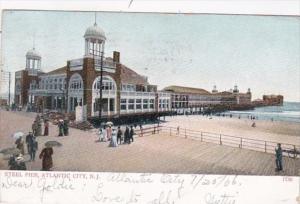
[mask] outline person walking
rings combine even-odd
[[[104,141],[103,133],[103,130],[100,126],[99,130],[98,135],[99,133],[99,140],[97,141],[102,142]]]
[[[38,148],[38,142],[36,141],[36,137],[33,136],[32,138],[32,142],[30,146],[30,159],[31,161],[35,161],[35,158],[36,152]]]
[[[134,131],[133,126],[131,126],[129,137],[130,142],[133,142],[135,140],[133,139]]]
[[[42,170],[45,171],[49,171],[53,166],[53,162],[52,158],[53,152],[53,148],[49,146],[45,146],[45,147],[41,152],[39,156],[40,159],[42,159]]]
[[[120,144],[121,144],[122,140],[122,131],[119,125],[117,135],[117,143]]]
[[[18,138],[15,142],[17,150],[18,149],[19,149],[21,154],[24,155],[25,152],[24,147],[24,143],[22,137]]]
[[[35,119],[32,125],[32,131],[33,135],[36,135],[37,123]]]
[[[107,137],[108,141],[110,141],[112,136],[112,129],[110,125],[109,125],[107,129],[106,128],[107,132]]]
[[[63,126],[63,120],[60,119],[58,123],[59,135],[57,136],[63,136],[63,128],[64,124]]]
[[[112,134],[109,146],[112,147],[117,147],[118,146],[117,141],[117,134],[116,129],[113,129],[112,132]]]
[[[45,120],[44,123],[44,136],[48,136],[49,134],[49,124],[48,120]]]
[[[32,142],[33,135],[32,132],[29,132],[25,139],[25,141],[27,145],[27,151],[30,156],[30,150],[31,150],[30,146]]]
[[[68,136],[69,132],[69,120],[68,119],[64,119],[63,124],[63,131],[65,136]]]
[[[104,126],[103,131],[103,142],[106,142],[107,140],[107,133],[106,126]]]
[[[180,126],[177,126],[177,130],[176,134],[179,135],[180,130]]]
[[[140,125],[140,135],[142,138],[143,134],[143,128],[141,123]]]
[[[283,170],[282,163],[282,150],[281,145],[279,142],[277,145],[277,148],[275,148],[276,164],[276,171],[281,171]]]
[[[124,145],[126,143],[130,144],[129,136],[130,138],[130,132],[128,127],[127,125],[125,130],[124,137]]]

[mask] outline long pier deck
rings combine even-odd
[[[70,136],[60,137],[56,137],[57,133],[57,127],[50,124],[50,136],[37,138],[40,146],[39,153],[44,143],[50,140],[55,140],[63,144],[62,147],[54,147],[54,153],[53,158],[54,166],[53,171],[98,171],[131,172],[172,173],[194,173],[217,174],[235,174],[258,175],[279,175],[300,176],[300,159],[285,157],[283,159],[284,172],[279,173],[275,172],[275,158],[274,154],[210,143],[199,141],[182,137],[170,136],[167,132],[162,132],[141,137],[136,137],[134,142],[129,145],[121,145],[116,148],[108,147],[108,143],[96,142],[97,136],[95,132],[89,131],[83,131],[76,129],[70,129]],[[2,112],[1,127],[7,127],[2,129],[0,140],[0,149],[14,146],[13,139],[9,136],[16,128],[21,131],[25,131],[30,129],[32,118],[14,113]],[[37,158],[35,162],[26,162],[28,170],[41,170],[41,160]],[[5,170],[6,166],[0,167]],[[25,155],[27,160],[29,155]],[[14,124],[10,123],[14,120]],[[4,164],[8,161],[4,160]]]

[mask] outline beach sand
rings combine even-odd
[[[165,118],[166,122],[162,123],[165,126],[175,127],[179,126],[181,130],[185,128],[192,130],[196,130],[205,132],[209,132],[247,138],[286,143],[297,145],[300,145],[300,124],[291,122],[275,121],[255,120],[256,127],[251,127],[253,122],[249,119],[242,119],[225,117],[221,117],[213,116],[211,120],[209,117],[196,115],[190,115],[188,116],[181,116],[167,117]]]

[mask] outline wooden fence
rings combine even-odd
[[[179,128],[179,131],[176,127],[162,126],[151,126],[153,127],[148,127],[137,130],[136,133],[137,136],[148,136],[154,134],[158,134],[163,132],[172,136],[176,136],[181,137],[198,140],[202,142],[207,142],[239,148],[252,150],[259,151],[267,153],[271,153],[274,154],[278,142],[247,138],[223,134],[220,134],[202,131],[196,130],[192,130],[184,128]],[[291,157],[296,158],[300,155],[300,145],[297,145],[285,143],[280,143],[283,150],[283,155]]]

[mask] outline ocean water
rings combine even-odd
[[[239,116],[242,118],[246,118],[250,115],[254,116],[260,120],[260,119],[265,120],[269,120],[273,119],[275,121],[281,121],[296,122],[300,123],[300,102],[285,102],[284,101],[283,106],[276,106],[258,107],[253,110],[245,111],[230,111],[226,112],[227,115],[232,114],[234,118]]]

